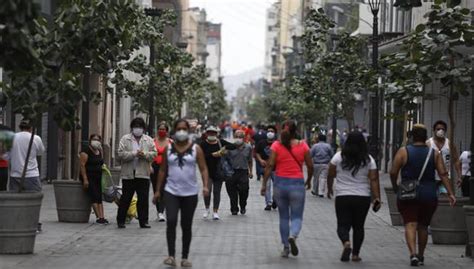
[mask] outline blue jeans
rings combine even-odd
[[[298,237],[302,227],[303,214],[305,201],[305,192],[304,179],[292,179],[275,176],[274,181],[274,197],[278,206],[278,208],[280,219],[280,232],[282,243],[285,247],[289,247],[288,237]]]
[[[267,181],[265,197],[265,205],[272,205],[273,202],[272,187],[274,179],[274,173],[272,172],[268,181]]]

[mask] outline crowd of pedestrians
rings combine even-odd
[[[246,214],[254,161],[256,170],[256,180],[261,182],[261,192],[265,212],[278,208],[280,239],[283,247],[281,257],[298,256],[297,240],[303,226],[306,191],[317,197],[334,199],[337,222],[336,232],[342,245],[340,261],[362,262],[360,254],[365,234],[364,224],[370,208],[376,213],[381,207],[380,181],[376,161],[368,152],[367,134],[358,130],[345,131],[334,145],[327,143],[326,132],[316,132],[311,145],[299,136],[296,121],[289,120],[280,125],[259,126],[254,131],[251,125],[227,124],[219,128],[211,125],[207,127],[202,135],[195,133],[188,120],[180,119],[175,122],[172,129],[164,122],[159,124],[155,138],[145,135],[146,125],[144,120],[138,116],[130,122],[130,132],[120,139],[117,155],[121,165],[120,175],[122,191],[118,204],[116,222],[118,228],[125,229],[127,212],[136,193],[139,228],[149,228],[149,192],[151,183],[154,195],[152,200],[156,207],[157,221],[166,223],[166,235],[168,247],[168,256],[163,263],[170,266],[176,266],[176,229],[179,215],[182,232],[182,244],[181,267],[192,267],[189,258],[193,220],[198,203],[198,195],[202,192],[204,203],[203,219],[220,220],[219,212],[222,188],[224,183],[230,200],[230,215]],[[398,150],[393,160],[390,174],[392,186],[397,195],[397,205],[405,226],[405,239],[409,250],[410,264],[416,266],[424,264],[424,254],[428,238],[428,229],[440,195],[446,195],[453,207],[457,200],[450,181],[456,182],[463,196],[469,196],[469,184],[471,152],[465,150],[459,157],[456,147],[446,138],[447,124],[438,120],[432,127],[433,137],[428,139],[428,129],[420,124],[414,125],[410,132],[409,143]],[[41,184],[37,159],[45,150],[40,137],[33,134],[33,127],[26,121],[22,121],[19,126],[20,132],[15,134],[11,150],[0,157],[0,190],[16,191],[20,188],[29,191],[41,192]],[[80,151],[80,179],[88,195],[99,224],[108,224],[102,202],[102,175],[104,160],[101,135],[91,134],[87,147]],[[27,161],[27,150],[33,136],[31,153]],[[196,169],[201,173],[202,191],[198,180]],[[22,176],[25,182],[20,184]]]

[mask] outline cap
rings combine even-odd
[[[220,131],[217,127],[210,125],[212,126],[210,126],[206,128],[206,132],[214,132],[218,133]]]

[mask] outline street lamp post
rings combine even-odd
[[[152,76],[150,79],[149,83],[148,94],[148,120],[149,118],[148,127],[148,134],[149,136],[153,136],[155,120],[154,109],[154,91],[155,83]],[[153,8],[146,8],[145,10],[145,14],[152,17],[152,18],[160,16],[161,12],[159,9]],[[154,67],[155,57],[155,46],[154,42],[151,42],[150,47],[150,57],[149,62],[150,60],[150,66]]]
[[[379,104],[379,93],[378,88],[375,92],[375,95],[372,99],[372,114],[371,128],[370,147],[370,152],[372,156],[378,163],[379,155]],[[378,13],[380,8],[381,0],[367,0],[373,15],[373,19],[372,50],[372,62],[373,68],[376,72],[378,69]]]

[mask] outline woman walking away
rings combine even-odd
[[[359,254],[364,238],[364,225],[371,202],[371,193],[372,195],[373,208],[376,212],[380,207],[380,191],[378,170],[374,159],[369,155],[366,141],[362,133],[358,132],[351,132],[348,136],[341,152],[336,153],[329,164],[328,177],[328,199],[333,195],[333,189],[334,177],[336,181],[335,203],[337,220],[337,233],[343,245],[343,250],[340,261],[348,262],[352,253],[352,261],[357,262],[361,261]],[[353,233],[352,239],[352,248],[349,234],[351,229]]]
[[[102,172],[102,167],[104,163],[101,144],[101,136],[97,134],[92,134],[89,139],[89,145],[80,154],[80,173],[84,188],[86,190],[97,218],[96,223],[101,224],[109,224],[108,220],[104,218],[104,210],[102,202],[102,186],[101,182]]]
[[[150,175],[150,167],[153,160],[156,156],[156,149],[152,138],[144,134],[146,127],[145,121],[140,117],[132,120],[130,125],[131,129],[131,133],[123,136],[120,141],[118,151],[118,156],[121,162],[121,171],[122,187],[123,193],[120,199],[117,217],[117,222],[118,228],[125,228],[125,223],[126,215],[135,192],[137,193],[137,209],[140,228],[150,228],[148,223],[149,189],[150,183],[149,179]]]
[[[150,180],[152,184],[154,194],[157,190],[157,186],[159,169],[165,154],[165,149],[172,141],[168,136],[169,127],[165,123],[161,123],[158,127],[158,131],[154,140],[155,147],[158,155],[154,159],[152,165],[153,170],[151,175]],[[156,206],[158,217],[158,221],[163,223],[166,219],[164,214],[163,214],[165,206],[165,202],[163,196],[163,190],[161,189],[160,191],[162,195],[160,200],[156,202]]]
[[[186,120],[180,119],[174,124],[175,138],[175,142],[166,147],[166,157],[163,158],[159,172],[157,190],[154,195],[153,203],[155,203],[160,200],[161,196],[160,190],[164,183],[164,197],[166,204],[167,229],[166,231],[169,257],[165,259],[164,264],[176,267],[175,254],[176,229],[178,216],[178,212],[181,211],[181,224],[183,245],[181,267],[191,267],[192,263],[188,259],[189,252],[192,235],[192,223],[195,210],[197,205],[199,188],[196,173],[196,166],[198,166],[200,171],[203,183],[203,197],[209,196],[208,185],[208,173],[204,155],[200,146],[191,142],[189,136],[190,125]]]
[[[427,130],[425,126],[420,124],[415,124],[412,131],[413,144],[403,147],[399,149],[394,159],[390,174],[393,189],[398,192],[397,201],[398,209],[403,219],[405,227],[405,236],[410,254],[410,262],[411,266],[424,265],[424,253],[428,239],[428,227],[438,204],[437,191],[437,183],[435,172],[440,176],[441,180],[447,191],[451,206],[455,206],[456,200],[449,182],[448,173],[445,167],[442,155],[437,151],[427,146],[425,142],[427,138]],[[397,183],[400,170],[401,170],[401,181],[400,185],[404,186],[403,191],[397,191],[400,187]],[[415,182],[414,187],[412,192],[407,192],[408,188],[410,182]],[[418,253],[415,245],[418,237]]]
[[[267,182],[276,165],[274,181],[274,197],[278,206],[280,221],[280,233],[283,249],[281,256],[287,258],[290,252],[294,256],[298,255],[299,250],[296,244],[296,240],[301,230],[305,200],[305,185],[308,190],[311,189],[311,181],[313,173],[313,163],[309,153],[309,146],[302,140],[298,140],[296,132],[297,127],[294,121],[289,120],[283,124],[283,130],[280,136],[280,141],[277,141],[272,144],[270,157],[266,167],[261,189],[261,195],[265,196],[267,186]],[[306,163],[308,175],[305,184],[303,170],[303,163]]]
[[[206,130],[206,137],[200,144],[205,156],[206,162],[208,168],[209,178],[209,188],[210,196],[204,197],[205,211],[203,215],[204,219],[207,219],[210,215],[211,192],[213,196],[213,214],[212,218],[215,220],[219,220],[218,210],[220,205],[221,191],[222,186],[224,179],[219,177],[217,172],[218,166],[220,162],[225,150],[232,150],[236,148],[235,145],[232,144],[223,139],[220,139],[218,135],[219,129],[213,126],[209,126]]]

